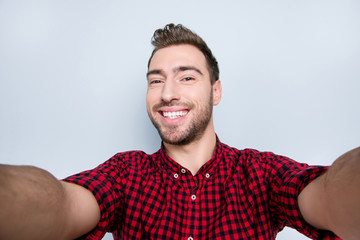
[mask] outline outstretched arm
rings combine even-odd
[[[2,208],[0,212],[0,239],[74,239],[88,232],[95,227],[99,220],[100,216],[100,212],[99,207],[92,193],[80,186],[73,184],[59,181],[49,173],[44,170],[35,167],[27,166],[13,166],[0,164],[0,204]]]
[[[298,198],[299,206],[300,211],[306,221],[317,228],[329,230],[333,232],[343,239],[348,240],[355,240],[360,239],[360,147],[344,154],[336,160],[326,173],[316,179],[303,189]]]

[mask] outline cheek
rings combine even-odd
[[[146,99],[146,105],[148,112],[151,104],[151,102],[150,104],[151,100],[151,99],[148,93],[147,92]]]
[[[146,100],[146,106],[148,110],[148,111],[152,109],[151,108],[156,102],[156,95],[154,91],[149,90],[147,91]]]
[[[198,104],[201,103],[208,102],[211,95],[211,90],[207,88],[204,88],[199,90],[195,92],[193,92],[188,94],[188,98],[191,99]]]

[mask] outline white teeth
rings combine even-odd
[[[187,112],[183,111],[179,111],[175,112],[163,112],[163,116],[168,118],[172,119],[176,118],[181,117],[187,114]]]

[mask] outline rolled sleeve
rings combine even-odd
[[[327,166],[310,166],[306,164],[298,163],[285,157],[278,157],[276,161],[273,162],[272,171],[273,178],[272,181],[272,199],[271,203],[273,211],[273,219],[277,219],[277,225],[281,229],[286,226],[291,227],[308,237],[312,239],[340,239],[332,232],[316,228],[306,222],[302,216],[298,204],[298,196],[303,189],[311,182],[319,176],[326,172],[328,168]]]
[[[121,186],[122,179],[118,164],[116,154],[115,156],[103,164],[92,170],[85,171],[71,176],[62,180],[64,181],[80,185],[92,192],[98,203],[101,213],[101,217],[99,222],[93,230],[79,239],[102,239],[106,232],[111,232],[115,224],[123,205],[123,192],[120,186]]]

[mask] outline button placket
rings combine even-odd
[[[199,194],[200,194],[199,189],[199,185],[201,185],[201,180],[204,176],[201,174],[193,176],[189,174],[187,176],[189,180],[190,187],[189,202],[189,207],[188,224],[186,232],[187,235],[188,233],[188,240],[194,240],[193,234],[197,232],[196,230],[199,224],[198,223],[198,216],[200,205],[199,207],[200,201],[198,193]]]

